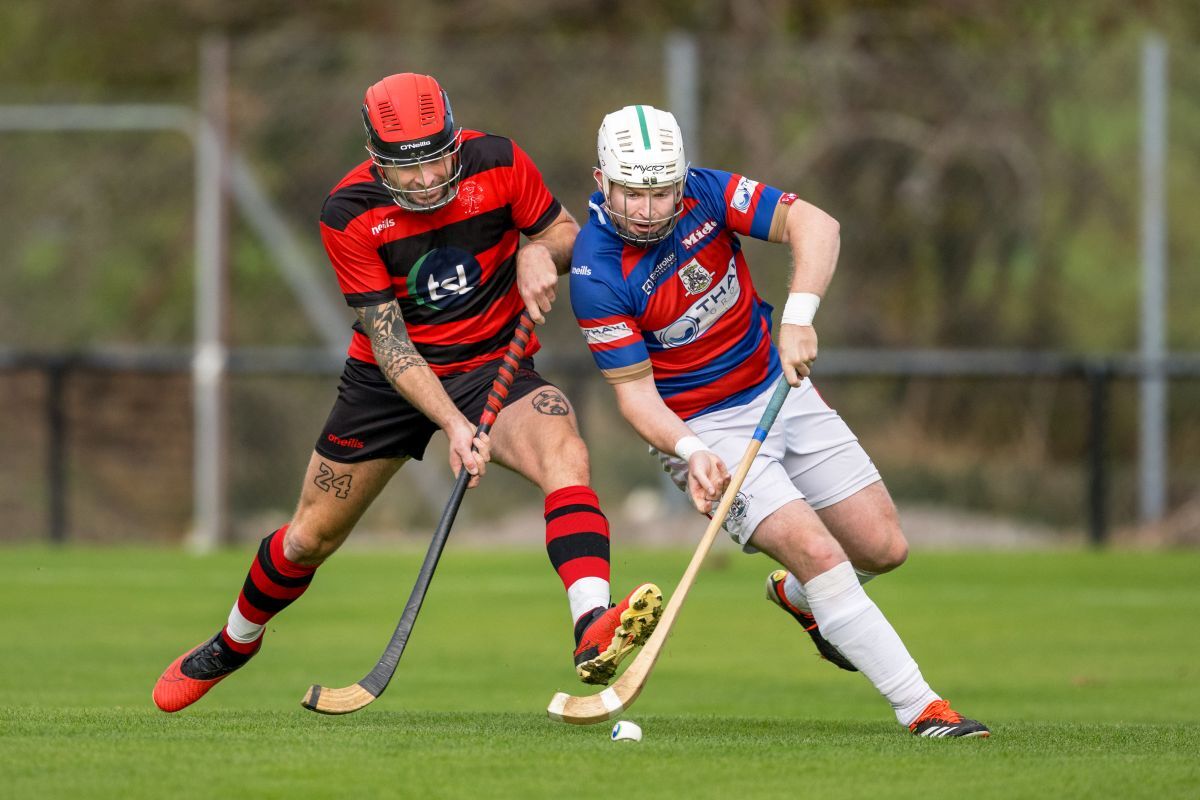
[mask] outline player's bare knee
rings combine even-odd
[[[319,565],[336,550],[343,538],[335,534],[328,535],[317,525],[307,525],[294,519],[285,534],[284,543],[284,555],[291,562],[306,566]]]
[[[906,561],[908,554],[908,543],[901,527],[897,509],[880,483],[880,487],[884,494],[884,501],[877,505],[875,526],[878,531],[877,542],[872,559],[875,563],[871,566],[863,568],[871,572],[882,573],[896,569]]]
[[[886,545],[881,571],[890,571],[902,565],[907,559],[909,550],[906,538],[900,526],[898,516],[893,505],[887,527]]]
[[[547,448],[543,461],[543,470],[546,476],[546,482],[557,484],[561,486],[586,485],[590,482],[590,468],[588,450],[582,439],[577,435],[571,435],[563,438],[558,444]]]
[[[907,541],[901,532],[893,539],[891,548],[885,571],[894,569],[902,565],[907,559],[909,550]]]
[[[817,574],[835,566],[842,561],[846,560],[846,556],[841,547],[832,536],[824,535],[799,535],[793,546],[804,563],[809,565]]]
[[[908,559],[908,544],[902,532],[897,527],[883,537],[879,547],[855,560],[855,567],[867,572],[879,574],[891,571],[899,567]]]

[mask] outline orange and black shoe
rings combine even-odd
[[[261,648],[262,636],[258,639],[252,652],[245,654],[234,651],[222,641],[222,633],[219,632],[208,641],[183,654],[170,664],[155,684],[152,697],[157,707],[166,712],[176,712],[196,702],[218,683],[247,662]]]
[[[576,625],[577,647],[573,655],[577,674],[584,683],[605,685],[612,679],[621,660],[636,647],[645,643],[653,632],[662,614],[662,593],[655,584],[647,583],[636,587],[621,603],[606,609],[599,607],[582,617]]]
[[[811,613],[798,608],[787,599],[784,587],[785,580],[788,574],[783,568],[774,571],[768,576],[766,584],[766,595],[768,599],[791,615],[804,629],[813,641],[822,657],[844,670],[855,672],[857,669],[835,646],[822,636],[815,618]]]
[[[985,738],[990,736],[990,730],[980,722],[966,718],[952,709],[947,700],[940,699],[930,703],[916,720],[909,725],[910,732],[917,736],[932,738],[955,737],[974,737]]]

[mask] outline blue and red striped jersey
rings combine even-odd
[[[673,232],[661,242],[645,248],[627,244],[615,232],[599,191],[589,201],[589,219],[575,243],[570,281],[572,308],[595,361],[611,384],[651,375],[667,406],[685,420],[702,413],[746,403],[782,372],[771,334],[771,307],[756,294],[737,234],[767,240],[777,206],[794,202],[796,196],[727,171],[690,168],[684,195],[684,211]]]
[[[438,376],[466,372],[488,361],[502,357],[524,306],[516,286],[516,254],[521,233],[532,236],[546,229],[558,216],[562,207],[548,189],[532,160],[510,139],[465,129],[459,157],[462,170],[457,196],[450,204],[430,212],[406,211],[395,204],[369,159],[356,167],[336,185],[324,203],[320,221],[321,237],[347,303],[354,307],[378,305],[396,297],[413,344]],[[369,340],[357,322],[348,355],[375,364]],[[525,353],[532,355],[541,346],[534,335]]]

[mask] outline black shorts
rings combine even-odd
[[[384,458],[414,458],[420,461],[431,437],[439,428],[398,393],[376,365],[348,357],[340,382],[337,398],[315,447],[320,455],[336,462],[352,463]],[[491,386],[498,373],[499,359],[470,371],[441,378],[442,386],[458,408],[476,426],[483,413]],[[511,403],[543,386],[553,386],[534,370],[531,358],[521,360],[506,402]]]

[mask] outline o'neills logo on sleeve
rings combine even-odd
[[[326,435],[328,441],[338,446],[355,449],[362,449],[365,445],[363,441],[357,438],[341,438],[331,433]]]
[[[395,226],[395,219],[388,218],[371,228],[371,235],[377,235],[384,230]]]

